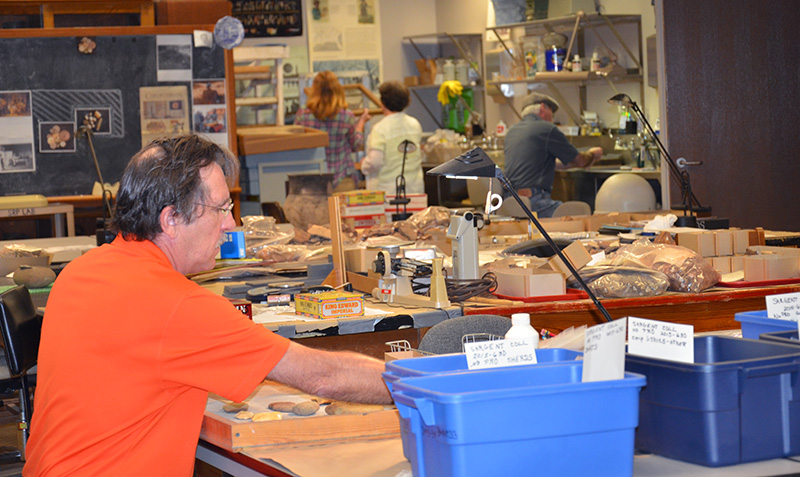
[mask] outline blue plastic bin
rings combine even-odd
[[[761,311],[741,312],[735,314],[735,319],[741,323],[742,334],[743,338],[752,339],[759,339],[760,334],[777,331],[797,330],[798,326],[797,322],[793,321],[774,319],[768,318],[766,309]]]
[[[396,360],[386,363],[386,371],[384,378],[390,390],[394,381],[404,377],[412,377],[436,374],[449,374],[469,371],[465,353],[430,356]],[[582,357],[583,352],[557,348],[536,349],[537,364],[551,364],[555,362],[571,362]]]
[[[695,363],[684,363],[626,355],[626,371],[643,374],[648,382],[640,397],[639,424],[636,434],[636,448],[678,460],[714,467],[800,454],[800,348],[771,342],[718,336],[707,336],[694,338]]]
[[[784,344],[796,346],[800,346],[800,338],[798,338],[798,330],[792,330],[786,331],[772,332],[761,334],[759,339],[761,340],[781,343]]]
[[[466,354],[461,353],[396,360],[386,363],[386,372],[383,376],[389,390],[392,391],[394,382],[404,377],[424,376],[438,374],[449,374],[469,371]],[[582,353],[577,351],[555,348],[536,349],[537,364],[553,364],[557,362],[572,362],[581,357]],[[404,456],[413,464],[419,453],[417,447],[422,444],[416,442],[411,432],[411,423],[409,418],[400,414],[401,438]]]
[[[400,414],[410,418],[414,439],[421,442],[419,458],[411,462],[414,476],[459,477],[505,475],[594,475],[602,469],[611,470],[614,475],[631,475],[633,468],[633,448],[634,430],[637,424],[638,393],[645,381],[641,375],[626,373],[624,379],[589,383],[581,383],[582,361],[566,364],[516,367],[461,373],[402,378],[394,382],[392,394]]]

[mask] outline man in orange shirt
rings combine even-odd
[[[313,394],[336,399],[373,403],[391,403],[391,398],[381,378],[383,362],[355,353],[314,350],[282,338],[247,319],[226,300],[186,278],[187,274],[211,269],[226,232],[235,227],[228,187],[238,179],[238,161],[231,153],[196,135],[156,140],[134,156],[123,173],[114,216],[117,238],[71,262],[60,274],[49,296],[42,332],[32,426],[23,476],[99,475],[130,476],[153,475],[190,476],[208,393],[213,392],[236,402],[244,400],[266,376]]]

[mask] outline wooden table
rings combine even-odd
[[[52,216],[54,224],[54,233],[56,237],[75,236],[74,209],[73,205],[69,204],[64,204],[56,203],[45,206],[37,207],[24,207],[9,209],[0,209],[0,218],[9,219],[29,219],[35,217]]]
[[[800,283],[797,284],[746,288],[730,288],[718,287],[700,294],[675,293],[654,297],[611,299],[600,300],[613,319],[629,316],[693,325],[696,332],[714,331],[739,328],[740,324],[735,319],[735,314],[743,311],[766,310],[765,296],[771,295],[796,292],[800,291]],[[479,314],[493,314],[508,316],[514,313],[530,313],[533,327],[539,329],[543,328],[557,333],[572,326],[600,324],[605,320],[589,298],[580,300],[540,302],[514,306],[468,308],[464,310],[464,315]]]

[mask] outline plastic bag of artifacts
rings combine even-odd
[[[664,244],[655,244],[646,239],[640,239],[632,243],[621,247],[610,259],[610,265],[652,269],[663,273],[668,277],[670,285],[669,290],[696,293],[713,286],[720,281],[721,276],[711,263],[692,250],[681,246]]]
[[[621,298],[657,296],[662,294],[669,288],[670,282],[668,278],[664,273],[650,269],[618,266],[609,266],[582,267],[579,272],[580,275],[595,295],[602,298]],[[567,286],[571,288],[580,288],[576,279],[570,276],[567,280]]]
[[[246,216],[242,218],[245,241],[246,255],[249,257],[255,257],[258,250],[266,246],[276,244],[284,244],[288,243],[294,239],[294,229],[290,227],[278,227],[275,217],[265,216]]]
[[[308,261],[325,258],[331,251],[330,245],[287,244],[272,244],[263,246],[255,253],[255,257],[265,261],[269,261],[277,263],[290,262],[299,262]]]
[[[375,237],[388,236],[390,235],[402,240],[414,241],[421,240],[444,240],[450,220],[450,212],[448,208],[437,206],[430,206],[425,209],[412,214],[407,220],[394,222],[383,224],[378,224],[365,230],[362,234],[362,241]]]

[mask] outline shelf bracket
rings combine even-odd
[[[642,66],[636,57],[621,37],[616,28],[610,20],[604,15],[600,15],[605,21],[608,25],[610,29],[626,52],[631,59],[636,65],[640,72],[643,72]],[[598,33],[595,31],[596,35]]]
[[[548,81],[546,83],[548,87],[553,94],[560,103],[567,113],[576,125],[580,125],[584,123],[581,119],[570,106],[558,89],[553,83]]]
[[[415,90],[411,89],[411,91],[417,99],[419,103],[426,111],[436,124],[439,129],[445,129],[439,118],[431,112],[431,111],[425,103],[420,96]]]

